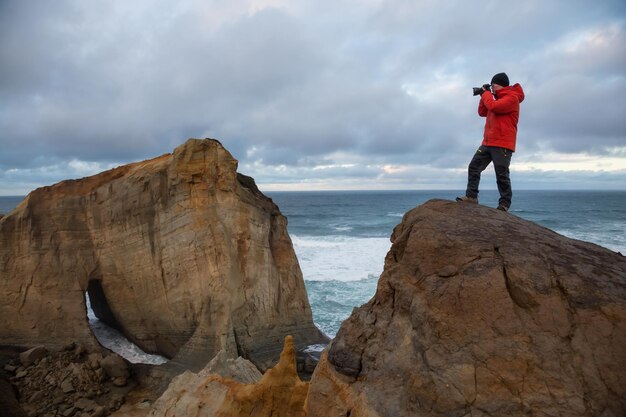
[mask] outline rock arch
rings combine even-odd
[[[286,220],[273,202],[258,190],[252,179],[236,172],[237,162],[218,141],[191,139],[171,153],[154,159],[119,167],[91,177],[67,181],[35,190],[12,212],[0,220],[0,317],[4,318],[0,332],[0,344],[61,346],[69,342],[98,346],[86,320],[84,294],[95,277],[119,326],[130,339],[145,351],[170,357],[187,367],[201,367],[221,349],[233,356],[241,354],[264,370],[278,359],[283,338],[291,333],[299,346],[326,341],[325,336],[314,326],[301,272],[286,227]]]

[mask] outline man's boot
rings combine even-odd
[[[458,202],[462,202],[469,203],[478,204],[478,199],[474,197],[462,196],[464,197],[457,197],[456,200]]]

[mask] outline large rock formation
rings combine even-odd
[[[322,342],[325,338],[314,325],[300,269],[287,232],[286,221],[275,204],[258,190],[252,179],[237,173],[237,162],[218,141],[191,139],[171,153],[154,159],[119,167],[88,178],[67,181],[35,190],[14,210],[0,220],[0,344],[57,347],[76,341],[89,347],[97,345],[86,320],[85,291],[89,292],[93,308],[98,317],[117,328],[144,350],[175,358],[177,363],[199,369],[221,349],[231,357],[242,356],[251,360],[263,370],[278,360],[283,338],[291,333],[299,346]]]
[[[406,214],[392,234],[393,245],[387,256],[376,294],[371,301],[355,311],[343,325],[313,375],[307,402],[308,417],[523,416],[626,416],[626,258],[596,245],[565,238],[551,231],[503,212],[481,206],[442,201],[431,201]]]

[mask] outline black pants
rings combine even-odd
[[[470,197],[477,198],[479,190],[478,191],[482,171],[486,169],[489,163],[493,162],[496,176],[497,185],[500,195],[499,204],[509,208],[511,204],[512,194],[511,185],[509,175],[509,167],[513,151],[505,148],[486,146],[480,146],[473,157],[468,167],[468,180],[466,196]]]

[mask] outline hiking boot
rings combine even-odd
[[[500,204],[499,206],[498,204],[497,210],[504,211],[504,212],[508,212],[509,208],[505,206]]]
[[[458,202],[462,202],[469,203],[478,204],[478,199],[473,197],[464,196],[462,197],[457,197],[456,200]]]

